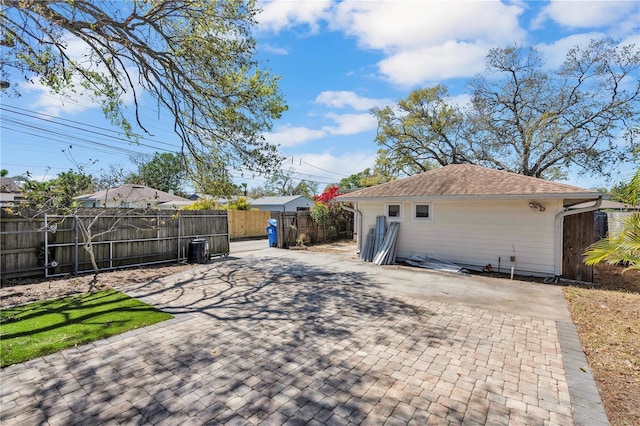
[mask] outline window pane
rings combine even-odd
[[[429,218],[429,205],[416,205],[415,217],[418,218]]]
[[[400,215],[400,205],[389,205],[388,208],[388,216],[391,217],[399,217]]]

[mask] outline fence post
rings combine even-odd
[[[78,230],[78,216],[74,214],[73,231],[74,229],[74,276],[78,275],[79,256],[78,243],[79,245]]]
[[[45,278],[48,278],[49,259],[48,248],[49,248],[48,241],[48,215],[46,212],[44,215],[44,225],[43,229],[44,235],[44,272]]]

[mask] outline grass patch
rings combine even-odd
[[[172,318],[172,315],[160,311],[140,301],[115,290],[109,290],[49,301],[38,302],[12,308],[0,310],[0,367],[22,362],[80,344],[84,344]]]

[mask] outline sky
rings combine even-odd
[[[370,108],[392,105],[415,89],[442,84],[447,86],[453,101],[462,105],[470,98],[466,82],[485,70],[485,58],[490,48],[516,45],[537,47],[549,69],[558,67],[570,47],[606,36],[640,45],[640,1],[471,1],[286,1],[262,2],[255,34],[260,62],[280,78],[279,87],[289,108],[264,138],[278,145],[286,159],[282,167],[296,180],[316,181],[320,191],[329,184],[373,166],[378,148],[375,142],[377,121],[369,112]],[[98,176],[108,172],[112,166],[135,171],[130,157],[179,150],[178,138],[171,131],[169,115],[147,99],[141,103],[141,117],[151,132],[136,145],[128,142],[102,115],[98,107],[82,99],[61,99],[38,85],[22,84],[20,98],[2,96],[0,113],[1,127],[0,165],[13,176],[29,173],[33,179],[47,179],[82,164],[86,172]],[[572,172],[564,182],[586,188],[608,187],[630,175],[634,164],[614,164],[612,181]],[[249,188],[263,185],[264,178],[232,170],[235,183],[246,183]]]

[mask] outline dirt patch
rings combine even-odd
[[[75,277],[64,277],[48,279],[38,278],[7,280],[3,280],[0,290],[0,308],[5,308],[37,301],[55,299],[77,294],[112,288],[122,285],[145,282],[161,277],[184,271],[194,266],[189,264],[167,264],[160,266],[153,266],[137,268],[133,268],[104,272],[97,275],[92,274],[82,275]]]
[[[621,266],[601,265],[594,269],[594,283],[591,288],[581,287],[566,287],[564,292],[573,321],[576,326],[582,345],[593,373],[610,422],[612,426],[628,426],[640,425],[640,349],[640,271],[625,271]]]
[[[612,425],[640,425],[640,361],[640,294],[626,292],[570,287],[564,290],[565,295],[573,321],[576,326],[581,342],[601,395],[608,416]]]

